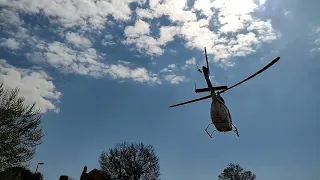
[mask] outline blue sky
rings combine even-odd
[[[319,78],[320,37],[319,2],[315,0],[306,1],[272,0],[243,0],[238,2],[234,0],[196,1],[150,1],[142,0],[104,1],[76,0],[60,2],[56,0],[36,0],[30,1],[17,0],[13,1],[1,1],[0,22],[0,79],[8,87],[20,86],[21,94],[26,96],[28,102],[36,101],[43,113],[43,125],[45,136],[29,168],[35,169],[37,162],[45,162],[39,169],[47,180],[53,180],[64,174],[78,179],[85,164],[90,169],[99,168],[98,159],[100,153],[123,141],[144,143],[153,145],[160,159],[161,179],[216,179],[219,173],[231,162],[237,163],[256,174],[259,180],[287,180],[320,179],[320,134],[318,129],[320,114]],[[202,65],[204,61],[203,47],[207,47],[213,83],[231,85],[245,78],[267,64],[277,56],[281,57],[280,61],[262,74],[247,82],[223,94],[234,121],[239,130],[240,138],[232,133],[215,133],[213,140],[207,136],[204,130],[210,121],[209,116],[210,99],[170,110],[169,105],[200,97],[205,94],[194,94],[193,80],[197,82],[197,87],[205,87],[205,82],[201,74],[196,71],[196,67]]]

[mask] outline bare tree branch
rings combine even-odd
[[[137,144],[129,144],[125,142],[124,143],[118,144],[112,149],[109,150],[109,152],[102,152],[99,159],[100,166],[103,171],[112,179],[123,180],[158,180],[160,175],[160,171],[159,158],[155,154],[153,146],[149,145],[145,145],[141,143]]]

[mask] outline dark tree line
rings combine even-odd
[[[230,163],[223,171],[218,177],[219,180],[255,180],[257,176],[250,171],[246,171],[238,164]]]
[[[106,173],[109,179],[116,180],[154,180],[159,179],[160,174],[160,170],[159,159],[155,154],[153,146],[149,145],[145,145],[141,143],[132,143],[130,144],[125,142],[121,144],[118,144],[107,152],[102,152],[99,159],[100,167],[102,172]],[[223,171],[218,177],[219,180],[256,180],[256,175],[250,171],[245,170],[238,164],[230,163]]]
[[[0,173],[0,179],[7,180],[42,180],[44,179],[42,174],[38,172],[32,172],[28,169],[24,167],[10,167],[12,168],[7,168],[7,169],[1,172]]]

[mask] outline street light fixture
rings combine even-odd
[[[43,164],[45,163],[41,162],[37,164],[36,171],[37,172],[39,164],[40,165],[45,165]]]

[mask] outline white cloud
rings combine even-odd
[[[141,20],[137,20],[134,25],[135,26],[130,26],[126,27],[124,31],[125,35],[129,38],[137,38],[143,35],[148,35],[150,33],[150,29],[149,24]]]
[[[226,64],[233,64],[228,62],[231,57],[247,55],[255,51],[256,47],[262,43],[269,42],[276,39],[276,35],[271,25],[271,21],[262,21],[254,18],[251,14],[265,4],[265,0],[256,1],[254,0],[243,0],[239,2],[236,0],[217,0],[213,1],[205,0],[197,0],[192,8],[187,6],[187,0],[176,1],[170,0],[161,1],[157,0],[155,1],[149,1],[149,8],[145,9],[137,8],[136,12],[139,18],[133,26],[126,26],[124,33],[127,37],[123,42],[129,45],[135,45],[138,51],[145,53],[152,56],[158,56],[164,54],[164,46],[169,42],[173,41],[175,36],[180,37],[186,40],[186,47],[202,50],[205,43],[208,49],[208,53],[214,55],[215,61],[220,61]],[[23,23],[18,17],[17,10],[35,14],[42,10],[47,16],[51,17],[51,22],[58,23],[64,27],[78,27],[88,30],[98,28],[105,28],[104,24],[108,21],[107,16],[112,15],[118,21],[127,21],[131,19],[132,13],[130,9],[130,4],[136,1],[131,0],[117,1],[119,0],[101,1],[90,1],[80,0],[73,2],[68,1],[58,2],[58,0],[36,0],[28,3],[23,0],[5,1],[0,4],[11,7],[11,11],[7,10],[2,14],[7,16],[12,15],[15,23]],[[151,19],[166,16],[174,24],[167,26],[159,26],[159,39],[152,36],[150,25],[142,19]],[[239,44],[235,43],[239,34],[248,36],[250,32],[254,33],[258,42],[246,44],[244,43]],[[68,40],[74,43],[83,43],[90,47],[89,40],[74,34],[67,34]],[[100,42],[104,45],[112,45],[115,43],[106,37]],[[195,12],[200,12],[206,16],[204,19],[197,19]],[[137,1],[140,5],[148,2],[144,0]],[[208,22],[213,18],[214,20],[214,27]],[[234,36],[227,35],[232,32]],[[217,11],[217,15],[212,12]],[[234,43],[229,44],[230,40]]]
[[[127,39],[123,42],[126,44],[133,44],[136,46],[137,50],[143,53],[144,51],[147,55],[154,56],[158,56],[163,54],[164,50],[159,46],[158,42],[154,38],[150,36],[145,36],[145,35],[134,39],[130,38]]]
[[[257,3],[256,5],[253,0],[240,0],[242,1],[234,0],[217,0],[212,3],[212,7],[215,8],[220,11],[218,17],[218,21],[223,26],[219,28],[219,31],[223,33],[235,32],[239,32],[240,30],[244,29],[246,25],[248,22],[253,20],[253,19],[250,15],[254,10],[258,8],[258,7]]]
[[[1,38],[1,41],[0,46],[11,49],[19,49],[19,41],[18,43],[15,39],[11,38]]]
[[[140,20],[137,20],[134,25],[135,26],[127,26],[124,31],[125,37],[126,35],[126,40],[122,42],[129,45],[134,44],[138,49],[138,51],[143,52],[145,51],[145,53],[152,56],[157,55],[155,56],[162,55],[163,51],[159,46],[159,42],[158,44],[157,40],[150,36],[149,37],[150,31],[150,25],[144,21]]]
[[[194,21],[196,20],[196,16],[192,11],[188,10],[186,10],[186,6],[187,0],[178,0],[180,1],[174,0],[168,0],[162,1],[158,0],[154,0],[149,2],[150,9],[142,9],[138,8],[137,11],[138,17],[143,18],[147,18],[151,19],[156,18],[163,16],[168,16],[168,17],[172,22],[179,23],[183,22]]]
[[[174,71],[172,70],[176,68],[176,65],[174,64],[169,64],[168,66],[160,71],[162,73],[170,73]]]
[[[211,10],[212,6],[212,2],[209,0],[196,0],[193,8],[194,8],[195,11],[199,11],[208,17],[211,17],[213,15],[213,11]]]
[[[109,65],[105,66],[102,70],[102,72],[111,76],[115,79],[119,79],[122,80],[127,79],[131,79],[138,82],[143,83],[147,82],[148,83],[152,84],[159,83],[157,84],[161,83],[160,79],[156,75],[149,72],[148,71],[147,69],[143,68],[139,68],[131,69],[128,67],[124,66],[120,64],[115,64],[117,65]]]
[[[36,104],[42,111],[43,114],[49,110],[59,112],[59,108],[54,103],[58,102],[62,94],[56,90],[54,85],[51,80],[51,79],[45,72],[40,70],[36,71],[14,67],[10,65],[4,60],[0,58],[0,81],[4,83],[5,87],[14,88],[18,86],[20,90],[20,95],[25,96],[26,102],[31,103],[36,102]]]
[[[236,0],[196,0],[193,7],[188,7],[187,0],[154,0],[150,1],[144,0],[76,0],[72,1],[50,0],[36,0],[30,1],[17,0],[13,1],[0,1],[0,5],[5,7],[0,13],[1,27],[15,26],[17,28],[6,29],[5,33],[9,36],[1,46],[15,48],[28,47],[27,57],[34,62],[48,64],[64,73],[74,73],[82,75],[89,75],[95,77],[103,77],[107,75],[119,79],[131,79],[138,82],[155,83],[160,83],[164,80],[172,79],[174,83],[183,81],[183,76],[167,75],[173,72],[174,67],[167,67],[161,70],[161,78],[144,68],[121,62],[114,64],[108,62],[102,48],[94,47],[93,40],[97,40],[104,46],[112,46],[119,42],[132,46],[140,52],[150,56],[160,56],[165,52],[167,44],[178,38],[183,40],[185,47],[202,51],[206,45],[210,61],[214,60],[226,66],[231,66],[235,63],[230,61],[233,57],[245,56],[254,52],[263,43],[268,43],[276,39],[277,37],[270,20],[265,21],[255,18],[252,14],[265,4],[266,0],[244,0],[240,2]],[[38,15],[39,12],[47,16],[51,24],[59,24],[58,28],[47,28],[54,33],[64,38],[65,42],[61,42],[42,39],[34,32],[35,27],[29,26],[20,18],[19,13],[26,13],[30,15]],[[111,35],[108,28],[114,25],[119,25],[120,29],[123,29],[124,39]],[[136,1],[140,5],[148,3],[143,10],[139,5],[136,11],[138,17],[132,22],[134,13],[130,10],[130,5]],[[154,19],[166,16],[172,23],[163,25],[158,21],[153,25]],[[194,58],[187,61],[183,68],[196,64]],[[108,16],[112,16],[115,22],[109,21]],[[195,14],[200,12],[203,16],[199,17]],[[160,33],[154,35],[154,30]],[[99,36],[94,39],[95,34]],[[124,27],[128,23],[132,24]]]
[[[217,0],[212,3],[211,8],[219,10],[217,20],[221,25],[216,27],[216,31],[209,30],[209,25],[207,19],[201,19],[195,22],[186,23],[182,26],[182,30],[181,32],[187,41],[187,47],[203,49],[203,44],[206,45],[208,54],[213,54],[216,61],[220,60],[227,65],[232,65],[232,63],[228,62],[231,57],[238,56],[244,56],[254,52],[257,45],[265,42],[269,42],[277,38],[275,34],[270,21],[261,21],[253,18],[250,14],[254,9],[258,7],[253,1],[247,0],[241,4],[231,1],[225,1]],[[224,36],[228,33],[233,33],[233,36]],[[245,43],[245,39],[249,40],[249,43]]]
[[[172,69],[176,68],[175,64],[172,64],[168,65],[168,67]]]
[[[320,26],[316,28],[313,30],[314,43],[315,47],[311,49],[311,53],[315,53],[320,52]]]
[[[314,29],[313,32],[316,34],[320,34],[320,25],[319,27]]]
[[[6,27],[10,25],[20,25],[24,24],[23,20],[21,20],[19,14],[15,11],[11,9],[8,9],[2,8],[0,12],[0,22],[1,26],[6,26]],[[0,6],[3,2],[1,3],[0,1]]]
[[[169,64],[168,66],[160,71],[161,74],[163,79],[168,82],[172,84],[178,84],[185,81],[186,80],[185,76],[180,76],[175,74],[174,72],[178,70],[175,64]]]
[[[284,16],[287,16],[292,13],[288,10],[284,9]]]
[[[257,10],[265,4],[265,0],[256,1],[252,0],[242,0],[241,2],[236,0],[217,0],[213,1],[205,0],[197,0],[192,8],[188,10],[186,0],[179,1],[171,0],[167,0],[163,1],[150,1],[150,9],[136,9],[139,18],[144,19],[151,19],[160,17],[165,15],[176,25],[165,28],[160,26],[160,37],[158,40],[152,39],[153,46],[157,44],[157,41],[165,43],[173,41],[174,36],[181,37],[186,40],[185,46],[189,48],[196,48],[203,51],[203,46],[207,46],[208,54],[214,55],[214,59],[223,63],[226,65],[233,65],[233,63],[229,61],[231,57],[244,56],[253,53],[260,44],[265,43],[269,43],[277,38],[270,20],[264,21],[257,19],[252,16],[252,13]],[[139,49],[147,48],[152,43],[144,43],[140,41],[136,43]],[[200,12],[207,17],[198,20],[194,12]],[[209,23],[212,18],[214,18],[214,22],[213,26]],[[159,55],[161,55],[160,46],[156,46],[158,50]],[[217,11],[217,16],[212,12]],[[246,40],[250,41],[247,43],[244,41]]]
[[[175,36],[180,33],[178,32],[180,31],[179,27],[171,26],[161,26],[160,29],[160,36],[159,38],[155,38],[150,35],[151,31],[150,30],[150,25],[146,22],[142,20],[138,19],[133,26],[127,26],[124,31],[125,37],[126,35],[126,40],[122,42],[125,44],[133,44],[137,47],[140,52],[144,52],[149,55],[153,56],[157,56],[162,55],[164,51],[163,48],[167,43],[174,40],[174,36]]]
[[[132,65],[132,63],[127,61],[119,60],[118,59],[118,63],[121,63],[125,65]]]
[[[196,63],[196,61],[194,57],[186,61],[186,64],[189,65],[195,65]]]
[[[171,83],[172,84],[179,84],[181,82],[185,81],[185,76],[178,76],[174,74],[169,74],[164,76],[165,80]]]
[[[65,44],[58,41],[39,46],[38,52],[28,54],[29,59],[37,63],[45,63],[50,65],[61,71],[63,73],[73,73],[83,75],[89,75],[98,78],[103,77],[107,75],[115,79],[131,79],[138,82],[145,83],[153,84],[157,83],[161,83],[161,80],[157,76],[157,75],[150,72],[147,69],[139,67],[140,68],[130,68],[127,66],[131,66],[129,62],[123,61],[119,61],[118,64],[110,64],[102,62],[103,54],[97,52],[95,49],[91,48],[84,50],[76,50],[69,47]]]
[[[105,23],[107,22],[107,18],[110,14],[116,21],[125,21],[130,20],[132,13],[129,6],[134,0],[118,0],[98,1],[80,0],[72,1],[50,0],[35,0],[31,1],[21,0],[17,0],[13,1],[0,1],[0,5],[6,6],[17,10],[32,14],[36,14],[43,10],[46,16],[49,16],[52,23],[58,23],[64,27],[74,27],[78,26],[84,29],[90,29],[103,28]],[[140,5],[145,1],[139,1]]]
[[[266,1],[267,0],[259,0],[259,5],[264,5]]]
[[[268,21],[255,21],[251,23],[247,30],[252,31],[257,31],[260,36],[256,37],[261,41],[258,42],[271,42],[271,41],[276,39],[277,36],[276,35],[273,29],[271,24],[271,20],[266,20]]]
[[[168,73],[173,72],[173,70],[168,68],[165,68],[160,71],[162,73]]]
[[[174,40],[174,36],[178,35],[180,31],[180,28],[175,26],[161,26],[160,29],[160,36],[158,40],[159,45],[164,45],[169,42]]]
[[[67,42],[71,43],[77,47],[86,47],[88,48],[92,46],[92,44],[89,39],[88,39],[77,34],[72,32],[68,32],[66,35],[66,38]]]
[[[115,40],[114,39],[111,34],[106,34],[102,40],[101,43],[103,46],[112,46],[116,44]]]
[[[192,66],[196,65],[196,60],[193,56],[191,59],[187,60],[186,59],[185,65],[181,68],[184,70]]]
[[[96,69],[99,69],[101,65],[100,61],[101,57],[96,51],[95,49],[91,48],[83,50],[79,50],[72,49],[65,44],[60,42],[54,41],[56,42],[44,44],[38,47],[37,51],[33,53],[29,53],[28,56],[33,62],[41,63],[45,62],[58,69],[65,73],[75,73],[85,75],[90,75],[96,74]]]

